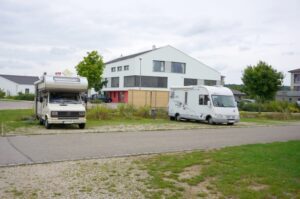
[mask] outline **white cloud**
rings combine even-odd
[[[39,75],[44,71],[53,72],[67,68],[72,69],[80,61],[87,51],[98,50],[103,56],[106,61],[113,58],[143,50],[150,49],[152,45],[161,46],[169,44],[174,46],[222,72],[226,77],[227,83],[241,83],[240,78],[244,67],[255,64],[260,60],[264,60],[280,71],[286,72],[291,69],[299,67],[300,33],[299,12],[300,2],[296,0],[276,1],[267,0],[263,1],[256,0],[240,1],[236,0],[226,1],[203,1],[196,0],[182,1],[178,0],[150,1],[143,0],[111,1],[88,0],[84,1],[58,0],[47,1],[35,0],[1,0],[0,15],[0,73]],[[289,78],[286,78],[285,83],[289,84]]]

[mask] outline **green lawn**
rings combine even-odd
[[[243,122],[251,123],[262,124],[283,124],[292,122],[296,122],[300,120],[284,120],[272,119],[256,118],[241,118],[240,121]]]
[[[300,141],[290,141],[290,142],[266,144],[247,145],[236,147],[228,147],[220,150],[206,151],[201,151],[167,155],[158,155],[140,162],[142,168],[147,170],[151,178],[145,182],[151,191],[146,192],[147,198],[178,198],[187,197],[186,190],[193,190],[193,186],[197,191],[196,196],[209,198],[218,195],[222,198],[283,198],[300,198]],[[189,170],[188,168],[199,168],[187,178],[180,178],[181,174]]]
[[[38,124],[38,122],[34,120],[34,110],[30,109],[19,109],[17,110],[0,110],[0,125],[2,125],[4,126],[4,130],[7,131],[13,130],[20,127],[27,127]]]

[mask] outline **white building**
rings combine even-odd
[[[4,90],[4,91],[6,94],[6,96],[14,96],[18,95],[19,92],[22,92],[24,94],[29,94],[29,93],[33,94],[35,93],[34,82],[38,80],[39,78],[36,76],[24,76],[12,75],[8,75],[0,74],[0,89]]]
[[[102,90],[107,92],[114,102],[128,102],[128,90],[135,90],[168,91],[170,87],[189,85],[221,85],[223,81],[221,73],[212,68],[202,63],[196,59],[169,45],[164,47],[158,48],[118,58],[105,63],[104,77],[108,82],[107,86]]]

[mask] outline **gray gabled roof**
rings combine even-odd
[[[288,71],[289,72],[291,73],[296,72],[300,72],[300,68],[296,69]]]
[[[14,75],[10,75],[0,74],[0,76],[6,79],[16,83],[19,84],[33,85],[35,81],[38,81],[39,79],[39,77],[35,76],[24,76]]]
[[[238,90],[232,89],[230,90],[232,91],[234,95],[246,95],[246,94]]]
[[[109,64],[117,62],[128,59],[136,57],[140,55],[145,54],[152,51],[159,49],[160,48],[156,48],[149,50],[133,54],[127,56],[123,56],[109,61],[104,64]]]

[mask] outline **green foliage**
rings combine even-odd
[[[251,122],[263,124],[279,123],[284,122],[287,120],[300,120],[300,113],[296,113],[278,112],[247,112],[241,111],[240,114],[241,120],[247,122]]]
[[[128,119],[132,120],[139,119],[144,119],[151,118],[151,109],[149,106],[135,107],[131,105],[125,104],[121,104],[119,105],[118,105],[117,109],[112,109],[101,105],[93,107],[92,109],[88,110],[87,117],[87,119],[96,120],[102,120],[121,119]],[[163,109],[160,109],[156,110],[156,115],[155,119],[166,119],[167,117],[167,111]]]
[[[261,102],[265,102],[265,101],[274,99],[274,96],[281,86],[284,77],[282,73],[272,68],[272,66],[262,61],[258,61],[260,62],[255,66],[249,66],[244,70],[242,80],[244,84],[244,89],[247,94]]]
[[[19,92],[17,96],[9,96],[7,97],[8,99],[21,100],[34,101],[35,95],[33,94],[24,94],[20,92]]]
[[[5,93],[3,89],[0,89],[0,98],[4,98],[5,97]]]
[[[93,108],[89,110],[88,109],[87,119],[101,120],[105,120],[112,119],[113,116],[115,112],[113,109],[108,108],[104,106],[97,106]]]
[[[105,65],[104,66],[103,60],[101,55],[99,55],[97,51],[87,52],[88,55],[85,57],[83,59],[76,67],[76,70],[78,74],[79,75],[87,78],[88,82],[88,87],[90,88],[94,88],[98,90],[100,90],[101,89],[103,85],[102,80],[102,76]]]
[[[239,105],[239,110],[243,111],[256,112],[270,112],[295,113],[300,112],[300,108],[298,107],[296,103],[291,103],[284,101],[269,101],[271,102],[260,103],[262,104],[256,103],[244,103],[242,101]]]

